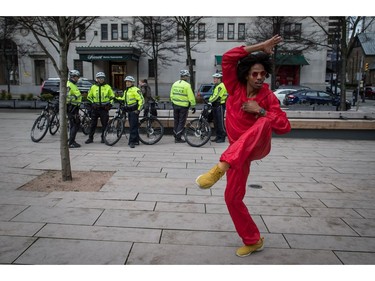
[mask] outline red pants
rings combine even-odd
[[[260,238],[260,234],[257,226],[253,220],[246,206],[243,201],[246,191],[246,186],[247,180],[250,170],[250,161],[262,159],[270,152],[271,146],[271,138],[272,134],[270,122],[267,118],[259,118],[252,127],[242,134],[239,139],[231,143],[221,156],[220,160],[230,164],[230,169],[226,172],[227,182],[225,193],[225,201],[229,212],[237,232],[245,245],[249,245],[257,243]]]

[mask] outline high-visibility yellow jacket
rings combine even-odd
[[[91,103],[94,103],[99,105],[106,104],[110,103],[113,104],[113,100],[115,96],[113,91],[110,85],[106,84],[97,84],[99,83],[92,85],[88,93],[87,98]]]
[[[143,108],[144,102],[144,98],[142,92],[139,88],[135,86],[131,86],[131,87],[125,89],[123,95],[123,96],[116,98],[122,100],[123,100],[125,104],[125,106],[130,107],[137,105],[138,105],[136,110],[140,110],[139,111]]]
[[[222,82],[218,84],[214,87],[213,94],[210,96],[209,101],[211,103],[217,102],[221,104],[225,104],[228,95],[227,91],[223,82]]]
[[[190,84],[184,80],[178,80],[172,85],[170,93],[170,99],[173,104],[176,105],[184,107],[194,107],[196,104],[196,100]]]
[[[66,102],[75,105],[80,105],[82,101],[82,96],[76,84],[69,80],[68,82],[67,80],[67,86],[68,90]]]

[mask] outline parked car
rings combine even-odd
[[[375,87],[373,86],[366,86],[365,89],[365,98],[374,99],[375,99]]]
[[[282,105],[286,94],[290,94],[291,93],[297,91],[297,89],[282,88],[280,89],[280,88],[272,92],[275,94],[279,101],[279,104]]]
[[[59,94],[60,86],[60,78],[48,78],[48,79],[44,81],[41,87],[41,94],[45,94],[48,93],[53,95],[57,95]],[[80,78],[77,83],[78,88],[81,92],[81,94],[87,94],[92,85],[96,82],[96,81],[85,78]]]
[[[310,89],[310,87],[302,85],[281,85],[277,88],[280,89],[292,89],[299,90],[306,89]]]
[[[212,94],[215,86],[214,84],[201,84],[196,94],[196,99],[199,101],[208,100],[209,98]]]
[[[336,110],[340,104],[340,95],[333,95],[328,93],[324,91],[315,90],[311,89],[307,89],[303,90],[299,90],[289,94],[285,95],[285,98],[283,102],[284,105],[301,104],[307,104],[311,105],[315,104],[320,105],[329,105],[336,106]],[[346,99],[346,110],[351,109],[351,103]]]

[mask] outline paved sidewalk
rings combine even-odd
[[[209,143],[200,148],[193,148],[186,144],[175,144],[171,135],[164,136],[160,143],[152,146],[141,145],[131,150],[123,139],[112,148],[98,142],[88,145],[84,145],[85,135],[78,133],[78,142],[83,144],[81,148],[70,151],[73,173],[80,170],[101,171],[117,171],[100,192],[32,192],[16,190],[21,186],[47,169],[60,169],[59,135],[52,136],[48,134],[40,143],[33,143],[30,138],[30,128],[39,111],[17,111],[13,113],[0,111],[0,264],[52,264],[183,265],[238,265],[242,264],[275,265],[306,265],[375,264],[375,141],[369,141],[274,138],[270,155],[263,160],[253,162],[248,184],[261,184],[261,189],[248,188],[245,201],[265,240],[264,252],[255,253],[245,258],[235,257],[235,249],[243,244],[236,233],[227,211],[223,197],[226,180],[221,180],[210,190],[199,190],[193,182],[197,176],[214,165],[228,144]]]

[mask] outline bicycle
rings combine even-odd
[[[156,116],[152,114],[154,110],[156,110],[157,106],[157,102],[152,100],[148,100],[148,108],[147,115],[143,118],[140,120],[138,128],[140,141],[144,144],[148,145],[152,145],[155,144],[160,141],[164,134],[164,127],[160,121]]]
[[[112,146],[118,142],[121,138],[124,133],[127,139],[128,129],[129,128],[125,128],[126,116],[127,110],[123,101],[121,100],[117,100],[119,105],[113,118],[109,121],[104,133],[104,141],[106,145]],[[164,128],[161,122],[156,117],[151,114],[151,110],[149,110],[147,116],[141,119],[139,123],[139,138],[142,143],[147,145],[151,145],[157,143],[162,137],[164,133]]]
[[[83,105],[83,109],[81,105],[79,109],[80,115],[79,113],[80,121],[80,127],[84,135],[88,135],[90,133],[91,123],[91,113],[90,115],[91,108],[91,103],[87,102],[83,102],[82,105]]]
[[[59,102],[58,97],[51,100],[47,100],[47,105],[43,109],[40,115],[35,120],[31,129],[31,140],[34,142],[38,142],[44,138],[48,130],[52,136],[57,132],[60,126],[59,117]],[[38,97],[42,100],[43,100],[43,97]]]
[[[208,121],[208,117],[210,113],[212,108],[212,104],[205,102],[205,103],[199,117],[192,120],[186,124],[184,132],[184,136],[187,143],[191,146],[196,147],[200,147],[207,143],[210,139],[212,134],[210,123]]]
[[[84,135],[88,135],[90,133],[91,123],[91,116],[90,112],[91,108],[91,103],[86,101],[84,102],[82,102],[79,106],[79,110],[78,115],[80,123],[80,128],[82,131]],[[68,119],[67,122],[67,127],[69,133],[69,127],[70,123]],[[76,99],[77,98],[73,96],[72,98],[71,96],[71,101]],[[67,110],[69,110],[69,105],[68,108]],[[70,104],[69,102],[68,105]]]

